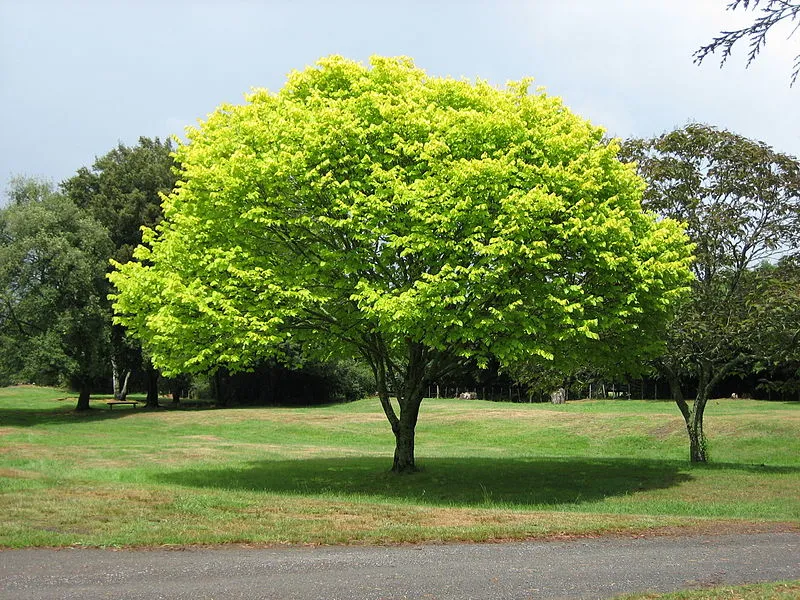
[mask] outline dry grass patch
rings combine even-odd
[[[647,432],[649,436],[658,440],[663,441],[674,435],[686,432],[686,427],[682,420],[678,419],[674,419],[672,420],[661,424],[655,427],[649,428]]]
[[[315,408],[241,408],[202,410],[94,410],[81,415],[51,398],[9,400],[7,391],[0,390],[0,417],[3,421],[0,455],[0,546],[196,544],[238,542],[262,544],[367,543],[511,539],[552,536],[648,532],[714,526],[736,519],[759,523],[800,520],[797,493],[800,470],[797,430],[800,412],[772,403],[719,401],[708,413],[713,464],[705,469],[687,465],[683,422],[673,404],[615,400],[572,403],[565,406],[497,404],[477,401],[425,400],[416,444],[421,473],[400,478],[389,475],[393,438],[377,399]]]
[[[38,479],[42,477],[40,473],[24,470],[12,468],[0,468],[0,478],[19,479]]]

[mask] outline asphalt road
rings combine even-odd
[[[490,544],[465,544],[382,547],[259,548],[230,547],[171,550],[32,549],[0,551],[0,598],[17,600],[84,599],[173,599],[177,600],[288,599],[318,600],[436,599],[609,598],[619,594],[646,591],[670,591],[699,586],[800,579],[800,533],[772,533],[768,534],[640,538],[608,538]]]

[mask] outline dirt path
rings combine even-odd
[[[375,547],[273,548],[264,549],[235,547],[158,550],[37,549],[0,552],[0,598],[9,600],[84,599],[152,599],[221,600],[242,599],[365,600],[413,598],[438,599],[610,598],[618,594],[650,590],[667,591],[710,585],[800,579],[800,533],[768,533],[684,537],[606,538],[563,541]]]

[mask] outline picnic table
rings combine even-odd
[[[134,409],[138,405],[139,401],[135,400],[118,400],[116,399],[112,400],[105,401],[111,411],[115,405],[125,405],[123,404],[133,405]]]

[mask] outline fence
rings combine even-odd
[[[653,379],[633,379],[622,383],[614,382],[594,382],[583,384],[574,383],[565,389],[566,400],[587,399],[670,399],[670,391],[666,382]],[[502,386],[442,386],[432,385],[428,387],[427,398],[458,398],[465,394],[470,394],[466,397],[484,400],[514,402],[550,402],[550,395],[534,391],[526,386],[517,384]]]

